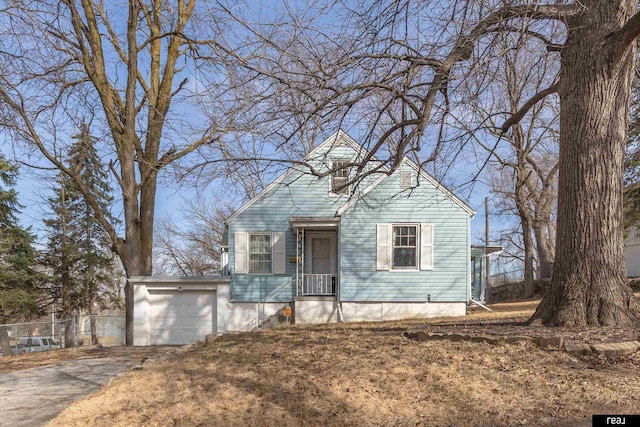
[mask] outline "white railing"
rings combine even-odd
[[[304,274],[301,293],[300,295],[334,295],[335,293],[333,278],[332,274]]]

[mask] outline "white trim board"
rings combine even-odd
[[[197,284],[201,284],[205,285],[214,283],[227,284],[232,280],[227,276],[133,276],[126,279],[133,284],[175,284],[179,283],[196,285]]]

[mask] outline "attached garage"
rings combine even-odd
[[[225,332],[228,313],[228,299],[230,278],[226,277],[135,277],[128,279],[134,287],[134,345],[184,345],[196,340],[202,340],[208,335]]]

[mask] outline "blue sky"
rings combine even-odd
[[[43,218],[47,207],[45,198],[52,195],[51,185],[55,184],[52,178],[43,177],[44,173],[21,165],[16,189],[20,203],[24,206],[19,216],[22,225],[31,228],[38,236],[38,241],[42,244]],[[203,197],[212,200],[215,194],[221,194],[220,182],[213,182],[207,189],[198,191],[192,188],[175,186],[166,186],[166,180],[160,180],[159,189],[156,200],[156,220],[169,217],[179,225],[183,225],[184,206],[190,201]],[[477,244],[483,243],[485,222],[484,197],[488,195],[488,186],[478,181],[474,186],[472,191],[458,191],[453,187],[451,187],[458,196],[467,202],[477,213],[472,222],[472,243]],[[446,180],[455,182],[467,178],[462,176],[454,176],[455,167]],[[491,228],[497,229],[501,220],[499,217],[493,217]],[[238,200],[235,204],[239,205],[243,202]]]
[[[43,198],[52,193],[47,188],[51,184],[52,176],[43,177],[44,173],[21,166],[17,189],[20,202],[25,206],[20,216],[22,224],[26,226],[31,226],[35,233],[40,234],[42,227],[42,218],[45,213],[46,203]],[[488,193],[487,186],[479,182],[475,183],[473,187],[457,188],[475,174],[474,166],[470,166],[468,162],[459,162],[444,176],[444,183],[455,193],[469,204],[478,214],[472,222],[472,241],[479,244],[484,234],[484,198]],[[179,223],[183,220],[184,205],[195,198],[203,197],[212,198],[225,192],[219,181],[212,183],[210,187],[200,193],[189,188],[176,185],[166,186],[167,180],[160,179],[158,187],[158,192],[156,200],[156,219],[168,217]],[[205,116],[189,108],[179,107],[177,113],[185,124],[190,121],[201,127],[205,121]],[[189,76],[189,84],[188,89],[194,93],[198,92],[201,81],[197,72],[186,69],[182,72]],[[186,126],[183,134],[180,129],[173,129],[173,133],[165,139],[174,143],[173,137],[177,137],[188,143],[188,138],[194,136]],[[259,3],[263,8],[253,11],[264,18],[270,16],[278,9],[267,4]],[[5,145],[5,154],[11,158],[10,147]],[[495,218],[491,222],[497,224],[491,228],[498,228],[499,219]],[[290,2],[289,7],[296,7],[297,2]],[[119,205],[114,212],[118,213]],[[357,140],[357,135],[351,135]],[[240,200],[236,204],[241,205]]]

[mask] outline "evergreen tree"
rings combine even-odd
[[[82,311],[93,315],[100,309],[119,305],[117,274],[113,255],[110,249],[112,243],[96,218],[92,208],[85,200],[74,181],[66,175],[60,177],[60,187],[49,201],[53,217],[44,221],[49,229],[48,261],[60,290],[61,304],[61,316],[68,318],[75,312]],[[95,138],[91,136],[87,125],[83,125],[68,153],[69,166],[79,172],[83,182],[98,201],[103,212],[108,213],[113,200],[108,182],[108,174],[102,167],[95,145]],[[94,317],[91,321],[92,344],[98,344]]]
[[[65,348],[73,344],[73,338],[71,324],[72,315],[80,308],[76,301],[71,294],[79,287],[79,283],[71,273],[72,267],[79,258],[78,248],[75,240],[71,238],[69,231],[69,225],[71,221],[71,216],[67,206],[68,200],[74,197],[70,180],[61,175],[59,182],[59,188],[54,188],[55,195],[47,200],[54,217],[45,219],[44,223],[48,230],[48,242],[47,249],[44,254],[44,264],[49,267],[51,287],[51,299],[58,301],[58,316],[66,321],[65,336]]]
[[[18,223],[16,215],[21,207],[17,200],[17,195],[14,189],[18,171],[17,166],[9,162],[0,153],[0,324],[13,321],[28,320],[38,316],[41,312],[38,303],[38,285],[41,277],[35,269],[37,263],[35,250],[32,245],[34,239],[29,230],[21,227]]]
[[[79,276],[81,285],[76,296],[80,303],[81,308],[90,314],[95,314],[96,310],[120,306],[117,277],[121,276],[117,272],[111,239],[95,216],[92,208],[86,201],[74,184],[74,197],[69,206],[71,210],[76,215],[77,221],[74,225],[73,236],[77,238],[78,250],[80,256],[74,268],[74,274]],[[106,215],[113,224],[118,221],[110,215],[110,207],[113,203],[112,190],[108,182],[108,173],[103,167],[95,147],[95,138],[90,135],[89,128],[86,124],[82,126],[80,134],[76,136],[77,142],[72,146],[69,154],[70,166],[80,171],[80,175],[83,182],[94,196],[100,206],[100,210]],[[91,318],[92,343],[97,345],[95,318]]]

